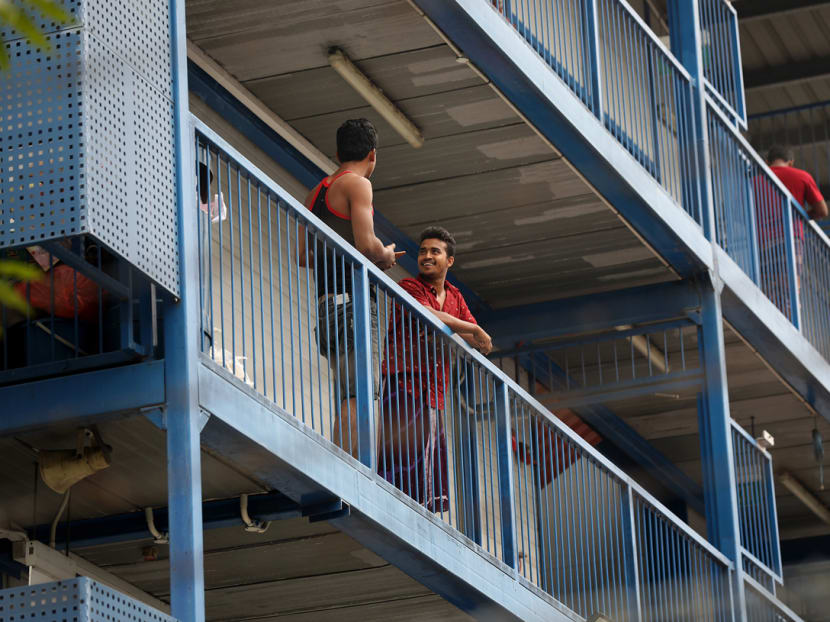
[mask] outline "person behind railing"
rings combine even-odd
[[[794,151],[788,147],[776,145],[769,150],[767,159],[768,165],[801,206],[805,209],[811,219],[820,220],[828,217],[828,207],[813,177],[806,171],[794,167],[795,161]]]
[[[448,386],[449,350],[428,336],[433,332],[413,327],[418,319],[397,304],[389,323],[389,348],[382,366],[384,377],[384,394],[382,400],[378,456],[378,471],[390,482],[433,512],[444,511],[448,508],[449,494],[446,436],[443,412],[445,407],[444,394]],[[429,227],[421,233],[418,260],[418,277],[400,280],[399,285],[428,310],[472,346],[486,355],[492,350],[492,339],[477,323],[458,288],[446,281],[447,272],[454,262],[455,238],[443,227]]]
[[[375,234],[372,185],[369,179],[376,167],[378,135],[370,121],[360,118],[345,121],[337,130],[337,157],[340,165],[336,171],[322,180],[306,197],[305,206],[379,268],[386,270],[394,266],[400,253],[395,252],[395,244],[384,245]],[[307,248],[305,230],[300,228],[298,244],[298,258],[301,266],[314,267],[317,286],[319,323],[316,332],[320,352],[328,360],[334,381],[333,392],[341,404],[333,426],[333,440],[356,457],[358,443],[356,401],[356,372],[353,333],[349,328],[353,323],[351,298],[351,271],[347,264],[344,269],[332,243],[323,244],[322,239]],[[372,361],[378,358],[376,301],[371,301]],[[379,381],[375,378],[375,394],[377,398]],[[348,425],[341,422],[344,417],[348,419]]]
[[[790,207],[779,198],[780,194],[761,175],[755,178],[755,211],[759,250],[760,278],[763,290],[778,304],[790,306],[787,282],[788,271],[785,262],[786,241],[783,236],[784,224],[783,213]],[[794,198],[805,210],[811,219],[824,219],[828,214],[827,205],[813,177],[806,171],[794,167],[795,159],[793,149],[782,145],[774,145],[768,152],[767,161],[770,168]],[[796,287],[800,286],[804,255],[805,230],[803,220],[794,216],[792,224],[793,230],[793,246],[796,268]]]

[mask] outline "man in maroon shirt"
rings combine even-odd
[[[448,491],[447,450],[443,415],[451,354],[449,344],[435,336],[436,332],[401,304],[394,304],[389,322],[388,349],[383,365],[385,388],[381,406],[382,411],[378,471],[389,481],[432,511],[442,511],[448,508]],[[418,260],[419,275],[402,280],[399,285],[421,304],[473,347],[486,354],[492,350],[492,339],[476,322],[459,290],[446,281],[447,272],[454,262],[455,240],[449,232],[440,227],[429,227],[421,233]]]

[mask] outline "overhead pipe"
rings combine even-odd
[[[817,516],[826,523],[830,525],[830,510],[823,504],[821,500],[817,497],[793,476],[789,473],[783,471],[778,478],[780,483],[786,488],[795,496]]]

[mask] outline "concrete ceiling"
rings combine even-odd
[[[378,126],[380,141],[374,184],[376,209],[412,239],[428,224],[441,223],[455,233],[460,244],[454,274],[494,308],[666,280],[674,278],[547,143],[543,142],[482,79],[457,57],[428,24],[404,0],[351,0],[335,2],[247,2],[232,7],[216,2],[188,2],[188,36],[267,105],[329,157],[335,156],[334,133],[345,118],[366,116]],[[424,148],[415,151],[328,66],[326,52],[330,45],[341,46],[357,64],[420,128],[426,138]],[[592,264],[589,257],[603,252],[602,265]],[[266,28],[262,24],[279,22],[279,26]]]
[[[426,224],[441,223],[455,233],[459,242],[455,275],[493,307],[504,307],[668,280],[674,277],[551,147],[545,143],[440,39],[433,29],[404,0],[273,1],[248,0],[230,5],[213,0],[188,0],[188,37],[328,157],[334,157],[334,131],[345,118],[368,116],[379,129],[378,167],[373,179],[376,209],[413,239]],[[799,459],[812,427],[806,410],[735,335],[730,338],[729,361],[730,390],[738,421],[748,424],[750,415],[760,427],[793,429],[775,451],[783,465],[809,478],[809,463]],[[693,396],[673,401],[653,396],[611,406],[644,436],[699,479],[698,447]],[[421,128],[426,140],[423,148],[415,151],[328,66],[326,51],[336,44]],[[664,2],[637,2],[635,8],[645,14],[647,4],[658,31],[666,10]],[[782,498],[782,517],[800,517],[805,526],[813,521],[803,508]],[[745,56],[758,65],[779,60],[750,52]],[[811,12],[788,15],[787,20],[809,20]],[[770,27],[759,19],[750,29]],[[744,414],[751,403],[754,415]]]

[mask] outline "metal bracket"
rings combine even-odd
[[[302,507],[301,512],[302,516],[307,517],[310,523],[341,518],[350,514],[350,507],[339,498],[335,497],[328,497]]]
[[[699,326],[702,324],[702,319],[699,308],[694,310],[687,310],[686,315],[692,322]]]
[[[167,428],[167,422],[166,409],[156,407],[142,413],[148,420],[161,430],[165,431]]]
[[[163,533],[159,532],[154,523],[153,511],[152,507],[145,507],[145,514],[148,530],[153,537],[156,544],[165,544],[169,542],[169,537],[168,533]]]
[[[50,253],[68,265],[97,283],[107,291],[123,300],[129,300],[131,296],[130,288],[97,268],[78,255],[66,248],[54,242],[41,242],[41,246]]]
[[[270,521],[264,521],[256,519],[251,519],[248,513],[248,494],[242,494],[240,497],[240,513],[242,520],[245,525],[245,531],[253,533],[264,533],[270,525]]]
[[[200,410],[198,425],[199,432],[201,432],[207,424],[210,418],[211,418],[211,414],[203,410]]]

